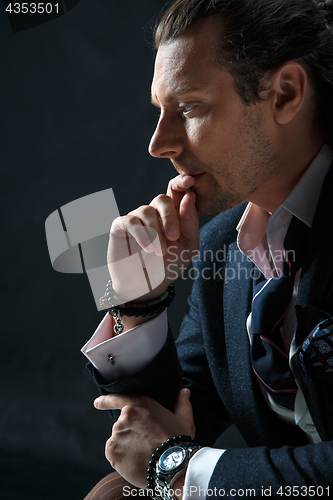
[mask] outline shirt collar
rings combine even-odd
[[[267,249],[272,247],[276,250],[283,244],[283,240],[293,215],[297,217],[310,227],[311,227],[319,199],[322,186],[327,173],[333,158],[333,153],[328,145],[324,145],[307,170],[290,194],[275,212],[271,215],[266,211],[251,203],[248,204],[237,227],[238,233],[237,244],[242,253],[248,256],[257,264],[259,268],[263,267],[267,268],[266,261],[262,262],[263,256]],[[259,257],[259,266],[257,253]]]
[[[287,198],[281,205],[285,209],[311,227],[318,202],[322,186],[326,175],[333,159],[333,153],[329,146],[325,144],[317,155],[308,169]],[[268,212],[249,202],[236,228],[239,233],[246,232],[253,228],[253,221],[256,225],[265,226],[265,230],[263,234],[265,234],[267,223],[271,216]],[[272,215],[274,216],[277,211]]]
[[[308,169],[290,194],[282,204],[281,206],[283,207],[310,227],[311,227],[319,199],[322,186],[327,173],[333,158],[333,153],[328,145],[324,145]]]

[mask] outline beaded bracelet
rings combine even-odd
[[[174,299],[175,293],[174,285],[169,285],[166,291],[161,296],[148,301],[138,303],[134,302],[130,302],[114,306],[114,293],[111,280],[109,280],[107,284],[105,295],[100,300],[101,307],[105,307],[109,306],[108,311],[115,319],[116,323],[114,326],[114,332],[117,334],[123,333],[124,327],[121,322],[121,318],[125,315],[127,316],[142,317],[151,316],[159,313],[163,311],[171,304]]]
[[[155,451],[152,455],[148,465],[147,474],[147,490],[152,491],[154,495],[153,498],[156,498],[156,495],[154,482],[156,471],[156,464],[159,459],[163,453],[165,451],[170,448],[174,445],[180,443],[190,443],[198,447],[198,443],[190,435],[186,435],[182,434],[169,439],[160,445]]]

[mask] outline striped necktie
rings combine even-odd
[[[306,225],[297,218],[293,217],[286,235],[283,247],[283,275],[278,277],[269,279],[254,286],[252,306],[252,333],[251,356],[253,370],[260,382],[276,402],[285,407],[293,409],[297,391],[297,387],[289,365],[289,350],[285,345],[283,339],[284,324],[288,308],[292,298],[296,273],[302,267],[303,255],[310,230]]]

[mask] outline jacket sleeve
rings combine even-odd
[[[194,300],[190,297],[189,301],[190,307],[189,314],[185,316],[176,346],[170,328],[165,344],[154,360],[138,373],[108,384],[92,364],[88,363],[87,368],[102,394],[115,393],[131,393],[144,394],[154,399],[167,408],[172,411],[177,394],[181,387],[189,387],[191,391],[191,400],[197,432],[196,433],[197,440],[203,445],[212,445],[229,423],[225,410],[214,385],[206,357],[198,310]],[[112,419],[116,420],[119,415],[119,410],[110,411]]]
[[[101,394],[126,393],[144,394],[152,398],[167,408],[172,411],[177,394],[181,387],[181,369],[178,360],[174,340],[169,328],[167,339],[161,350],[153,360],[142,370],[135,374],[110,383],[107,383],[94,366],[89,362],[87,368],[93,379],[100,389]],[[114,421],[118,418],[120,411],[109,411]]]
[[[278,449],[270,449],[266,447],[262,447],[243,449],[228,449],[219,460],[215,468],[208,487],[214,493],[210,496],[216,498],[223,496],[232,496],[237,499],[245,496],[262,497],[267,496],[278,499],[297,496],[307,498],[331,498],[333,491],[333,441],[297,447],[284,446]],[[266,489],[266,495],[262,493]]]
[[[188,387],[191,391],[191,402],[193,409],[194,420],[196,427],[196,438],[201,445],[208,446],[212,446],[216,440],[228,426],[232,424],[215,386],[207,359],[205,343],[200,321],[200,316],[197,301],[198,294],[196,290],[199,281],[196,281],[193,286],[193,290],[189,300],[190,309],[183,321],[181,331],[176,343],[179,361],[182,369],[182,380],[183,386]]]

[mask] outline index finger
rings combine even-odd
[[[174,178],[170,180],[168,186],[166,194],[171,198],[176,209],[178,210],[182,199],[186,193],[188,189],[192,187],[195,183],[195,179],[191,176],[187,175],[183,176],[179,175]]]
[[[117,409],[121,410],[123,407],[128,405],[137,406],[140,404],[140,397],[138,396],[127,394],[121,394],[115,393],[117,394],[110,394],[96,398],[94,401],[94,405],[96,409],[102,410]]]

